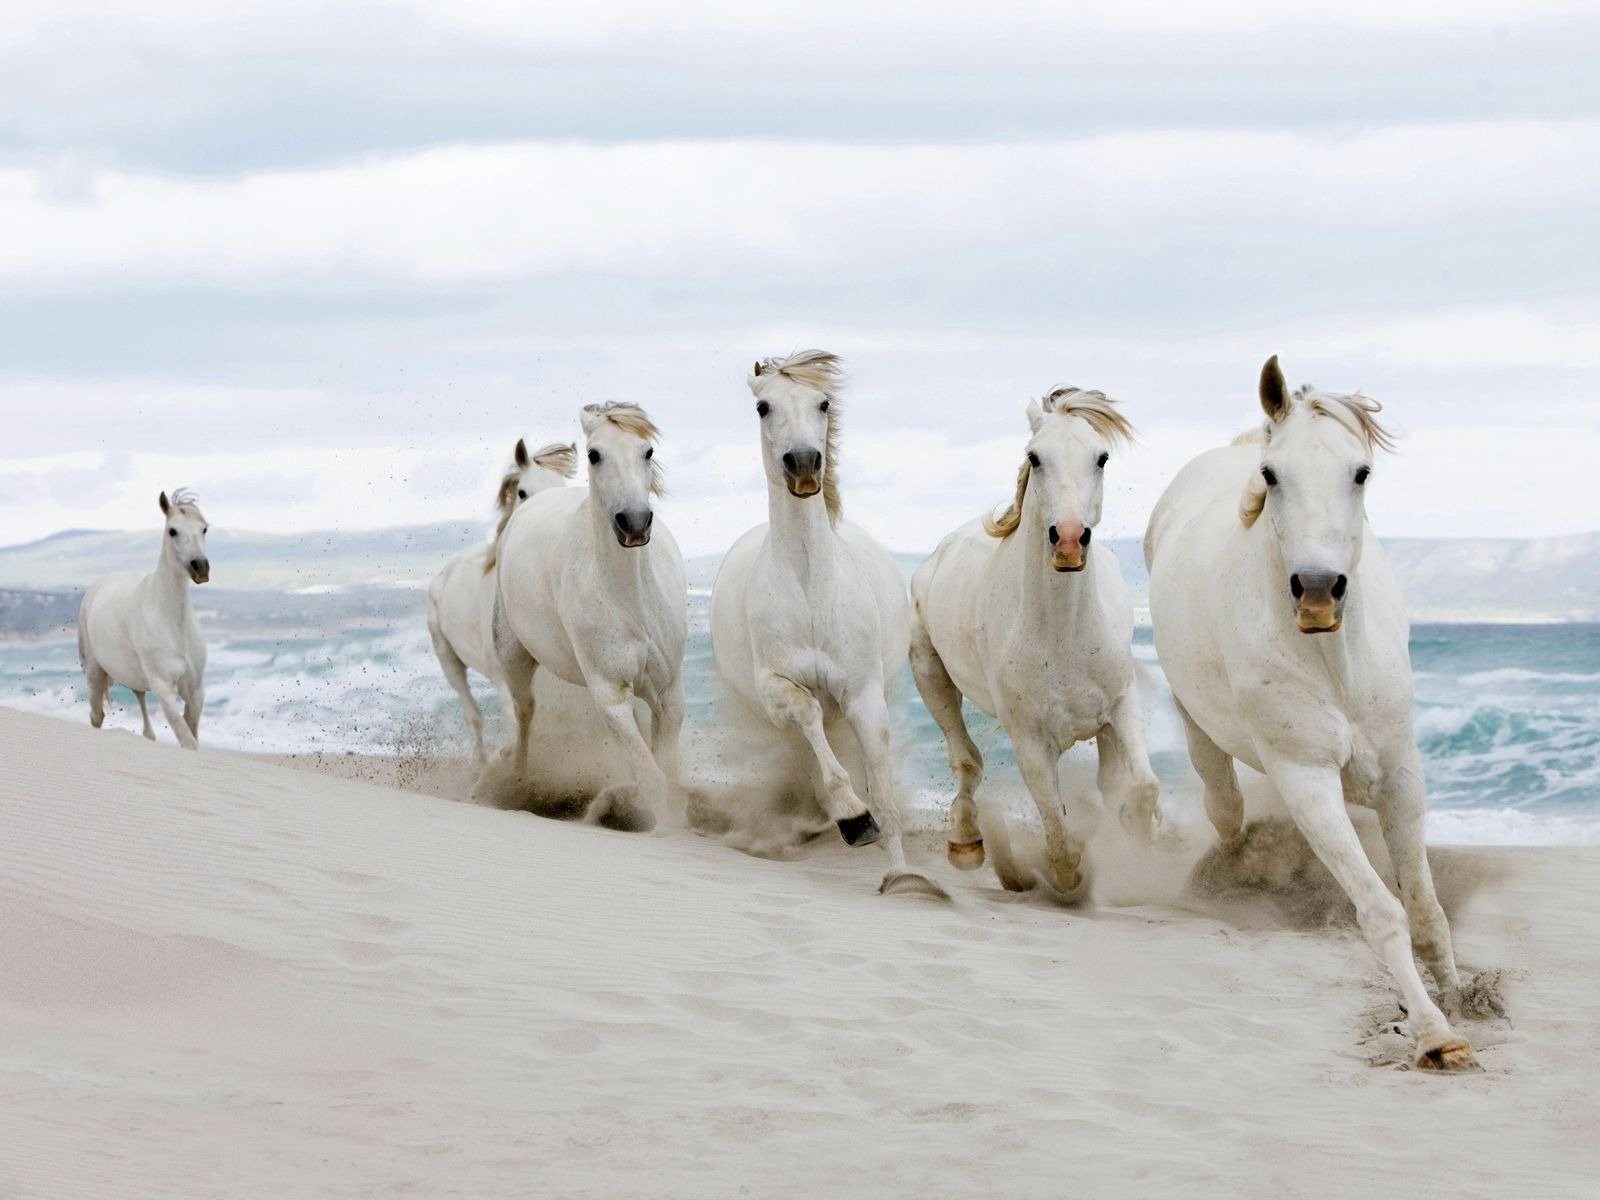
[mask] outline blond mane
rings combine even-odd
[[[786,357],[769,357],[757,363],[754,373],[757,377],[772,374],[780,375],[819,393],[829,402],[824,457],[823,498],[831,523],[836,526],[842,518],[842,501],[838,484],[840,394],[845,382],[841,358],[835,354],[817,348],[797,351]]]
[[[1113,445],[1125,445],[1132,442],[1134,435],[1133,427],[1116,407],[1117,402],[1099,391],[1058,384],[1041,400],[1042,412],[1066,416],[1075,416],[1085,420],[1096,433]],[[1009,506],[997,515],[987,513],[983,520],[985,530],[992,536],[1004,539],[1020,527],[1023,505],[1031,475],[1030,463],[1025,457],[1018,473],[1015,494]]]
[[[525,468],[518,465],[514,458],[511,466],[503,476],[496,494],[497,523],[484,568],[484,574],[492,573],[497,563],[498,542],[518,503],[518,486]],[[577,453],[575,443],[551,442],[528,455],[529,465],[537,466],[565,478],[570,478],[576,473]]]

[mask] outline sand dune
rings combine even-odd
[[[874,895],[883,855],[826,846],[799,862],[758,861],[681,830],[639,836],[571,826],[213,752],[187,754],[126,735],[0,710],[0,1197],[262,1197],[1329,1196],[1367,1192],[1429,1197],[1581,1195],[1600,1172],[1595,956],[1600,854],[1586,850],[1440,850],[1436,858],[1465,968],[1503,968],[1510,1019],[1465,1022],[1486,1071],[1448,1080],[1405,1069],[1395,1003],[1353,927],[1287,923],[1281,902],[1141,901],[1134,882],[1100,889],[1120,904],[1072,911],[995,891],[991,875],[957,876],[921,850],[954,899]]]

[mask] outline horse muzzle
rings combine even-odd
[[[209,582],[209,560],[205,558],[198,558],[190,561],[188,565],[188,571],[193,582],[197,584],[203,584]]]
[[[1340,630],[1348,584],[1347,576],[1330,572],[1299,572],[1290,576],[1290,592],[1294,602],[1298,630],[1304,633],[1330,633]]]
[[[822,492],[823,457],[819,450],[796,450],[787,452],[781,458],[787,490],[796,498],[808,498]]]
[[[648,545],[651,539],[651,530],[653,523],[653,512],[648,509],[629,512],[625,511],[614,514],[613,519],[614,532],[620,545],[625,548],[640,548]]]
[[[1049,526],[1048,535],[1052,548],[1052,567],[1056,572],[1067,573],[1081,572],[1086,567],[1089,545],[1092,538],[1092,531],[1089,527],[1062,522]]]

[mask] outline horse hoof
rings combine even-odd
[[[1468,1042],[1462,1039],[1455,1039],[1420,1052],[1416,1061],[1417,1067],[1424,1070],[1446,1073],[1475,1071],[1480,1069]]]
[[[985,862],[984,842],[980,839],[970,843],[960,843],[952,841],[947,844],[947,857],[951,865],[962,871],[971,871],[980,868]]]
[[[869,811],[865,811],[854,817],[842,819],[836,822],[838,829],[845,843],[853,847],[872,844],[877,841],[881,830]]]
[[[926,876],[910,870],[890,870],[884,877],[878,890],[881,895],[902,894],[913,894],[948,900],[950,895],[941,885]]]

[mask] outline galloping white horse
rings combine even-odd
[[[589,487],[549,489],[519,505],[499,537],[494,649],[512,698],[517,728],[516,767],[525,773],[534,707],[533,676],[541,668],[570,683],[586,687],[611,731],[633,759],[639,794],[656,817],[663,812],[671,790],[678,785],[678,743],[684,712],[682,669],[687,633],[687,589],[683,559],[669,531],[654,522],[650,500],[664,490],[653,444],[660,435],[641,408],[631,404],[586,405],[580,416],[587,445]],[[632,707],[636,695],[651,711],[650,743],[646,743]],[[613,801],[608,790],[592,804],[588,819],[599,819]]]
[[[204,540],[209,527],[191,494],[181,489],[158,497],[165,522],[158,565],[152,573],[120,572],[103,576],[88,588],[81,604],[77,629],[80,660],[88,681],[91,725],[100,729],[104,719],[104,701],[110,685],[120,682],[136,694],[143,720],[143,736],[156,740],[146,705],[146,693],[153,691],[174,734],[183,747],[195,750],[204,698],[205,643],[190,602],[189,583],[206,583],[210,575]]]
[[[1082,887],[1082,843],[1064,828],[1058,771],[1060,756],[1077,741],[1098,738],[1099,788],[1132,833],[1148,842],[1157,825],[1159,785],[1149,765],[1131,655],[1133,612],[1115,555],[1090,539],[1102,513],[1104,470],[1113,447],[1130,439],[1132,429],[1110,399],[1098,392],[1060,386],[1026,409],[1031,432],[1012,505],[1000,517],[970,521],[946,537],[912,579],[911,662],[920,693],[945,736],[957,784],[947,856],[958,869],[975,870],[985,861],[974,796],[984,764],[961,715],[962,696],[999,719],[1014,747],[1016,761],[1041,816],[1055,887],[1070,894]],[[1015,889],[1028,887],[1001,850],[994,863],[1003,885]]]
[[[1241,831],[1242,805],[1233,759],[1266,773],[1316,854],[1354,902],[1361,929],[1401,990],[1420,1067],[1453,1071],[1476,1066],[1469,1044],[1455,1034],[1422,983],[1412,952],[1419,954],[1448,1000],[1460,989],[1450,933],[1435,893],[1423,841],[1425,798],[1421,761],[1412,729],[1412,684],[1404,603],[1363,507],[1374,451],[1391,448],[1390,437],[1374,416],[1381,406],[1367,398],[1301,388],[1290,395],[1274,356],[1261,371],[1260,397],[1267,419],[1261,432],[1199,456],[1179,473],[1154,510],[1145,542],[1156,645],[1187,732],[1191,761],[1204,782],[1206,811],[1222,838]],[[1405,907],[1390,893],[1367,859],[1344,804],[1371,806],[1379,816]]]
[[[819,803],[849,845],[865,845],[884,835],[891,863],[883,888],[907,873],[891,758],[888,696],[908,650],[908,613],[904,580],[890,556],[864,531],[841,520],[837,475],[840,371],[839,358],[822,350],[810,350],[757,362],[747,384],[756,397],[768,491],[769,522],[745,533],[726,554],[712,590],[711,627],[715,665],[726,687],[781,728],[795,730],[807,741],[820,769]],[[865,759],[869,805],[859,798],[829,741],[827,725],[842,718],[856,736]]]
[[[496,501],[499,516],[495,543],[478,546],[452,557],[429,585],[427,622],[433,647],[446,679],[458,695],[473,738],[473,761],[478,768],[484,764],[483,715],[473,696],[466,676],[469,668],[488,678],[500,694],[503,711],[509,714],[514,709],[493,648],[493,615],[496,590],[495,569],[496,542],[519,504],[533,495],[557,486],[576,473],[576,447],[569,443],[550,443],[530,455],[522,438],[516,442],[512,467],[501,480]]]

